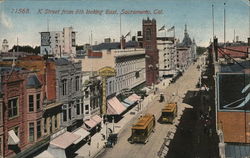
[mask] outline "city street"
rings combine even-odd
[[[126,157],[135,158],[142,157],[147,158],[158,157],[158,153],[161,147],[164,142],[164,138],[166,138],[168,131],[173,131],[174,133],[176,129],[175,125],[167,124],[162,124],[156,123],[155,132],[150,135],[149,141],[145,144],[130,144],[127,140],[131,134],[131,127],[132,123],[136,122],[136,117],[130,122],[128,123],[126,128],[119,134],[118,142],[113,148],[107,149],[97,157],[110,158],[128,158]],[[178,104],[178,115],[174,122],[178,124],[181,116],[185,108],[192,108],[191,106],[182,102],[183,97],[188,90],[195,90],[195,85],[197,84],[200,74],[196,67],[197,63],[190,66],[183,75],[176,82],[171,84],[165,89],[159,88],[158,94],[163,92],[165,95],[166,101],[176,101]],[[150,104],[146,109],[144,109],[143,113],[151,113],[155,115],[157,121],[161,114],[161,110],[165,103],[159,103],[159,97],[156,97]]]

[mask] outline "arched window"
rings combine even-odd
[[[152,29],[148,28],[146,30],[146,40],[151,40],[151,30]]]

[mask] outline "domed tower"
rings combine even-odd
[[[9,47],[7,39],[4,39],[2,45],[2,52],[8,52],[9,48]]]

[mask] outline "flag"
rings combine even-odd
[[[130,36],[131,32],[128,32],[125,37],[126,38],[128,36]]]
[[[163,25],[158,31],[166,30],[165,29],[165,25]]]
[[[171,28],[166,31],[168,32],[173,31],[175,28],[173,25]]]

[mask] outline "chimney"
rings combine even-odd
[[[121,49],[125,49],[125,47],[126,41],[124,36],[122,35],[120,43],[121,47]]]

